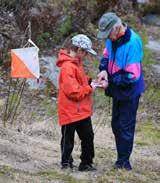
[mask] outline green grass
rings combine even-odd
[[[66,183],[89,183],[87,182],[82,180],[78,180],[70,175],[68,174],[66,174],[54,171],[47,171],[36,173],[30,173],[16,170],[11,168],[12,167],[6,166],[0,166],[0,178],[3,177],[3,179],[8,177],[10,180],[10,176],[11,177],[15,178],[18,174],[18,178],[20,174],[23,178],[23,176],[26,177],[24,176],[32,177],[34,181],[35,176],[36,178],[37,176],[39,180],[44,180],[44,182],[51,180],[60,180]]]
[[[142,61],[143,65],[149,65],[154,63],[155,61],[154,60],[152,51],[148,48],[146,47],[144,47],[144,54],[143,63]]]
[[[116,151],[106,147],[106,149],[99,149],[101,148],[96,149],[96,158],[97,164],[99,164],[105,166],[103,173],[97,178],[96,182],[99,183],[136,183],[145,183],[158,182],[160,179],[159,167],[159,163],[152,155],[148,157],[146,156],[135,156],[135,158],[133,161],[133,168],[132,172],[128,172],[124,170],[116,170],[113,168],[113,164],[116,158]],[[147,122],[145,123],[138,123],[136,131],[137,133],[137,137],[135,141],[136,145],[141,147],[142,153],[143,151],[143,146],[150,148],[155,145],[160,144],[160,126],[157,124],[153,122]]]
[[[36,175],[39,176],[44,177],[50,179],[50,180],[54,179],[55,181],[55,179],[60,180],[62,180],[67,183],[83,183],[83,181],[80,181],[76,179],[70,175],[67,175],[63,173],[59,173],[55,171],[50,171],[52,172],[40,172]]]
[[[136,129],[137,133],[137,140],[134,142],[138,145],[155,145],[153,144],[158,145],[156,144],[160,143],[160,126],[157,124],[153,122],[144,122],[146,123],[142,123],[138,124]]]
[[[40,120],[38,119],[41,118],[40,113],[41,110],[43,112],[45,116],[50,117],[54,117],[54,119],[57,119],[57,105],[55,101],[51,101],[46,98],[44,99],[40,102],[39,103],[38,108],[35,109],[37,110],[31,111],[31,117],[34,119]]]
[[[116,151],[115,151],[110,148],[103,148],[105,149],[101,148],[97,148],[96,151],[96,155],[98,159],[96,160],[102,160],[102,162],[104,158],[106,161],[110,161],[112,164],[112,161],[115,157]]]
[[[144,97],[146,101],[152,103],[152,102],[159,103],[160,101],[160,89],[158,88],[149,87],[146,91],[144,95]]]
[[[143,65],[149,65],[154,63],[155,61],[153,56],[153,52],[148,48],[144,46],[144,52],[143,63],[142,61]],[[145,45],[146,45],[148,41],[145,37],[144,35],[144,38],[142,36],[143,41],[144,39],[143,43]]]
[[[142,29],[139,33],[141,37],[144,47],[143,49],[144,49],[143,65],[147,65],[152,64],[154,63],[153,52],[148,48],[144,46],[148,43],[148,39],[147,32],[146,33],[145,28],[142,28]]]
[[[107,110],[111,109],[112,100],[113,99],[105,95],[105,93],[103,89],[97,89],[94,95],[94,103],[95,109],[104,109],[106,113],[107,112],[108,113],[109,111]]]
[[[148,143],[143,141],[143,139],[138,139],[135,141],[136,145],[141,146],[147,146],[148,144]]]
[[[144,27],[143,27],[141,31],[139,33],[141,37],[142,41],[144,45],[148,43],[148,38],[147,33]]]
[[[13,94],[9,96],[9,102],[8,100],[9,104],[9,105],[13,106],[12,107],[18,103],[16,102],[20,100],[20,95],[14,94]]]
[[[2,176],[8,174],[8,173],[13,171],[13,169],[11,167],[7,166],[0,166],[0,176]]]
[[[98,178],[97,183],[145,183],[158,182],[158,181],[160,177],[158,173],[151,170],[149,171],[146,166],[144,169],[136,171],[138,167],[136,167],[130,172],[123,170],[116,170],[112,168],[113,169],[108,169],[105,173]],[[139,165],[142,166],[143,166],[143,164]]]
[[[53,103],[51,103],[46,99],[47,100],[43,100],[40,104],[40,106],[42,109],[43,107],[46,112],[46,115],[52,117],[50,116],[55,116],[56,118],[57,114],[57,106],[56,102],[53,101]]]
[[[135,174],[127,172],[124,170],[118,170],[120,171],[115,170],[111,170],[107,172],[99,179],[98,183],[114,183],[112,182],[119,183],[135,183],[133,182],[140,183],[138,182],[143,183],[143,182],[145,183],[145,181],[142,181],[142,177],[138,176],[135,175]]]

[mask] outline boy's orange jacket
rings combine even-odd
[[[59,121],[60,125],[64,125],[72,123],[88,117],[91,116],[92,112],[92,99],[91,94],[94,90],[89,86],[88,81],[88,76],[85,74],[83,66],[81,61],[77,59],[70,56],[65,49],[61,49],[59,53],[57,62],[57,66],[60,67],[59,83],[58,102],[58,113]]]

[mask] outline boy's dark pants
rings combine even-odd
[[[73,162],[72,155],[71,155],[74,145],[74,137],[75,131],[76,131],[81,141],[81,157],[80,155],[81,163],[84,164],[92,164],[92,161],[94,157],[94,145],[93,143],[94,135],[91,122],[91,118],[89,117],[87,118],[82,120],[66,125],[62,126],[61,131],[62,132],[61,145],[62,159],[61,163],[63,164],[67,163],[71,163]]]
[[[129,164],[129,159],[132,151],[133,145],[135,128],[136,118],[137,108],[138,110],[139,98],[140,96],[137,97],[131,100],[117,100],[113,98],[112,118],[112,130],[114,134],[116,143],[117,153],[117,163],[122,164],[120,165]]]

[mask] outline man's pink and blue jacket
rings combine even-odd
[[[121,37],[121,38],[114,42],[109,39],[107,39],[105,44],[105,48],[103,52],[103,57],[101,58],[99,67],[100,71],[105,70],[107,71],[108,75],[109,82],[109,86],[106,90],[106,94],[119,100],[126,100],[135,98],[143,92],[144,92],[144,81],[142,69],[142,64],[141,64],[143,57],[143,49],[142,42],[138,34],[136,34],[133,30],[128,27],[127,28],[124,36]]]

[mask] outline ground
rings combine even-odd
[[[125,182],[159,182],[160,178],[160,165],[159,161],[160,157],[160,149],[159,145],[160,141],[160,135],[159,137],[160,128],[157,124],[147,123],[139,123],[137,126],[135,144],[131,160],[133,167],[133,172],[128,172],[123,170],[119,171],[113,169],[113,165],[116,158],[116,153],[113,135],[109,123],[110,119],[108,116],[107,122],[105,114],[100,117],[95,113],[93,120],[95,135],[95,165],[98,171],[90,173],[84,173],[78,172],[77,168],[80,161],[79,159],[80,151],[80,142],[76,136],[74,151],[73,153],[76,167],[73,171],[69,170],[63,172],[60,168],[60,148],[59,144],[60,138],[60,130],[57,124],[54,125],[52,118],[25,126],[25,127],[20,133],[15,130],[11,130],[2,128],[0,130],[0,142],[1,146],[0,151],[0,182],[14,183],[19,182],[23,182],[25,183],[30,182],[37,183],[41,182],[45,183],[56,182],[83,182],[110,182],[114,183]]]

